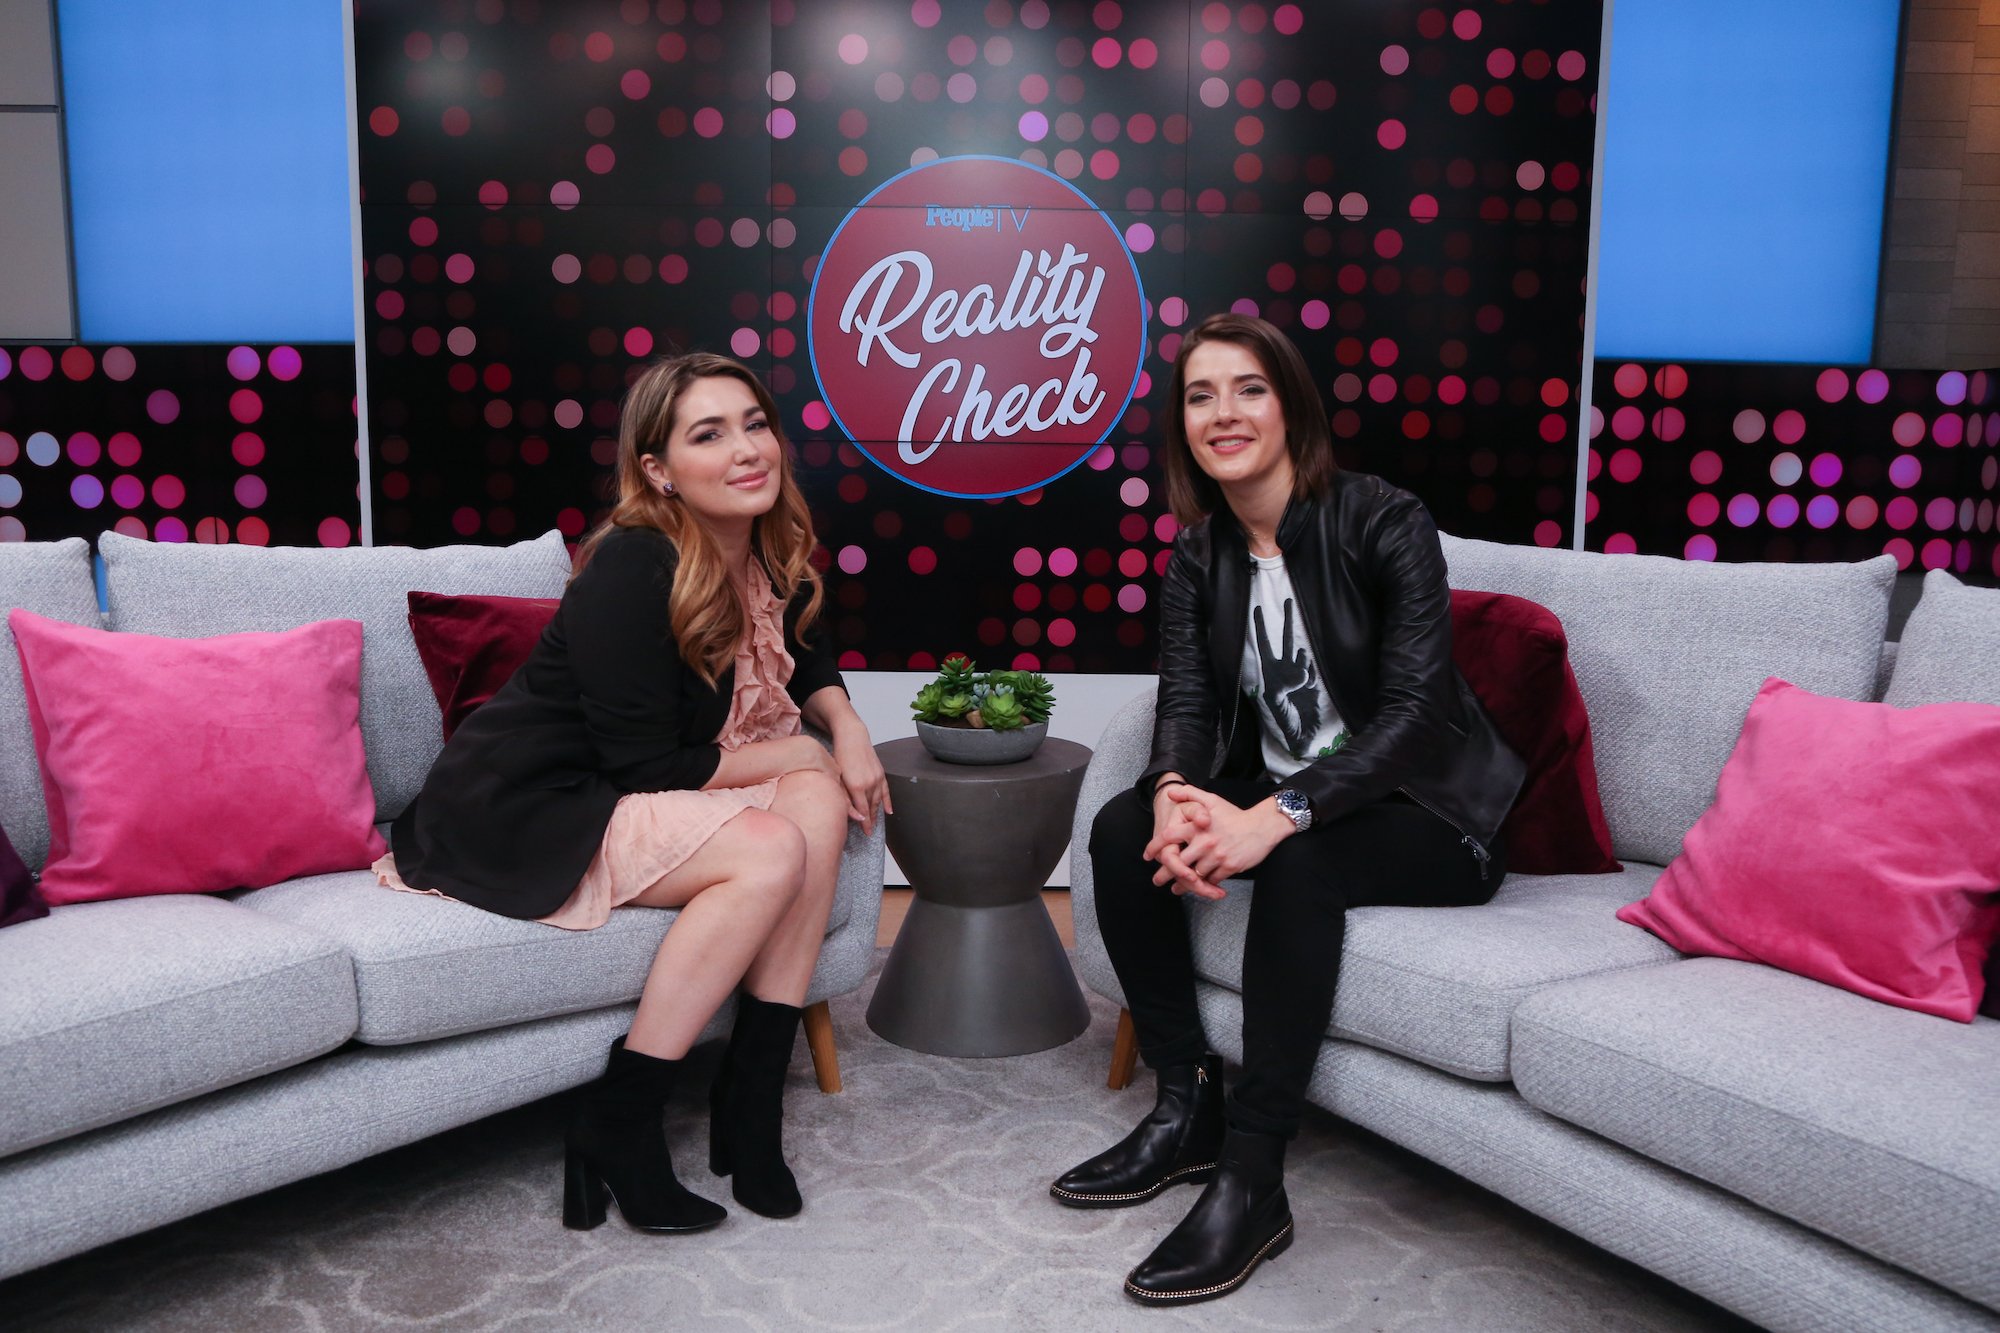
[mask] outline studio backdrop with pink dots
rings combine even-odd
[[[1218,310],[1262,314],[1300,343],[1327,402],[1341,461],[1415,489],[1446,529],[1499,541],[1568,543],[1576,498],[1576,418],[1600,12],[1596,5],[1405,0],[1306,4],[888,0],[358,0],[356,22],[372,494],[376,540],[422,544],[583,532],[605,509],[620,394],[651,357],[697,347],[739,356],[773,388],[823,543],[833,633],[848,667],[923,668],[949,651],[1054,670],[1149,671],[1154,661],[1155,589],[1174,535],[1158,456],[1163,386],[1185,330]]]
[[[1697,560],[1800,561],[1857,560],[1890,553],[1905,572],[1944,568],[1971,581],[2000,584],[2000,375],[1992,371],[1934,371],[1836,367],[1598,362],[1587,465],[1586,535],[1592,550],[1678,555]]]
[[[93,538],[106,529],[157,541],[340,547],[360,539],[354,350],[350,345],[0,345],[0,541]]]
[[[834,631],[847,666],[922,667],[951,650],[1057,670],[1150,670],[1157,578],[1176,530],[1160,484],[1161,387],[1187,328],[1218,309],[1261,313],[1298,340],[1327,404],[1341,461],[1413,488],[1450,532],[1547,546],[1571,544],[1580,488],[1586,547],[1721,560],[1896,560],[2000,584],[2000,375],[1994,369],[1598,362],[1581,476],[1575,462],[1599,8],[1531,0],[1279,4],[890,0],[358,0],[357,23],[366,402],[349,345],[0,345],[0,542],[123,532],[156,540],[340,546],[360,540],[365,498],[382,543],[507,542],[557,528],[576,538],[604,511],[619,397],[648,359],[681,348],[730,351],[775,390],[824,546]],[[366,411],[371,456],[357,457],[357,411]]]

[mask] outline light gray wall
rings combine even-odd
[[[75,337],[57,71],[49,0],[0,0],[0,257],[0,339],[67,339]]]
[[[0,107],[25,106],[53,107],[57,99],[49,0],[0,0]]]

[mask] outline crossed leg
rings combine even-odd
[[[788,820],[802,834],[805,843],[801,884],[788,912],[779,921],[744,974],[744,987],[752,996],[775,1003],[802,1007],[825,935],[848,825],[847,796],[837,780],[824,773],[803,770],[783,777],[770,812]]]
[[[815,771],[786,774],[770,810],[747,809],[734,816],[678,867],[633,900],[637,905],[683,909],[655,955],[626,1047],[664,1060],[683,1057],[714,1013],[740,983],[761,1000],[802,1005],[824,934],[845,833],[846,799],[837,781]]]

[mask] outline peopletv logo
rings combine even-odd
[[[987,499],[1041,488],[1074,468],[1112,433],[1137,387],[1144,350],[1145,303],[1135,263],[1117,228],[1089,197],[1055,174],[1004,157],[963,156],[939,159],[900,174],[870,193],[845,217],[817,263],[808,313],[808,342],[814,373],[826,406],[844,433],[875,463],[913,486],[949,496]]]

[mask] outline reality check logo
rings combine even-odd
[[[964,390],[963,410],[944,419],[927,446],[918,444],[917,422],[931,390],[956,391],[964,365],[958,356],[939,360],[924,374],[901,419],[897,451],[906,464],[922,464],[951,436],[952,440],[1002,438],[1088,422],[1107,401],[1091,365],[1090,345],[1099,338],[1090,321],[1105,280],[1105,269],[1088,265],[1090,257],[1066,242],[1060,256],[1023,249],[1003,296],[983,282],[968,292],[947,288],[933,296],[934,268],[930,256],[910,249],[886,256],[870,268],[852,290],[840,313],[840,329],[860,335],[856,364],[866,369],[874,346],[904,368],[918,368],[922,355],[890,338],[922,308],[918,334],[925,345],[970,339],[1000,331],[1042,328],[1036,344],[1041,358],[1052,361],[1076,354],[1068,376],[1045,379],[1037,388],[1020,382],[997,395],[987,389],[988,366],[973,361]],[[911,274],[910,295],[893,314],[889,308]]]
[[[1018,232],[1024,229],[1033,210],[1029,208],[1017,209],[1007,205],[984,207],[950,207],[932,204],[927,207],[925,226],[956,229],[967,233],[977,230],[1003,230],[1006,222],[1011,220],[1014,231]]]
[[[1117,228],[1086,195],[1056,175],[1015,160],[974,156],[939,159],[893,178],[861,200],[836,229],[814,269],[807,329],[814,373],[833,421],[870,460],[911,484],[942,494],[990,498],[1033,490],[1083,462],[1115,428],[1140,380],[1146,310],[1136,267]]]

